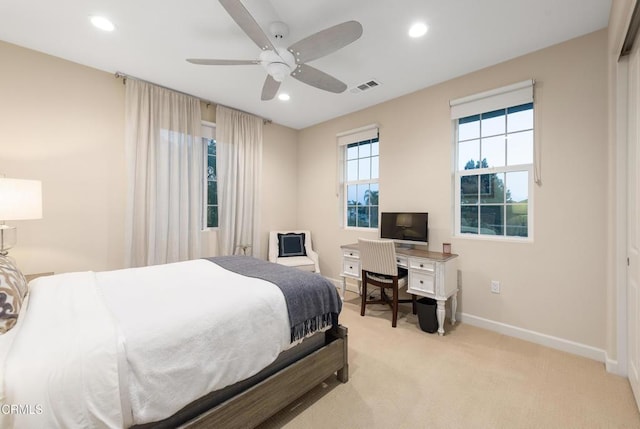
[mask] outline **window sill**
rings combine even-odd
[[[465,234],[455,234],[452,238],[459,239],[475,241],[484,241],[501,242],[516,243],[533,244],[533,237],[497,236],[487,235]]]
[[[377,232],[379,228],[377,227],[356,227],[346,226],[342,228],[345,230],[356,231],[373,232]]]

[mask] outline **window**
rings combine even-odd
[[[342,206],[341,210],[345,226],[356,228],[378,228],[379,202],[379,142],[377,126],[372,125],[338,135],[342,174],[341,175],[342,188],[341,193]]]
[[[528,239],[532,237],[532,201],[534,134],[534,109],[531,86],[531,101],[506,107],[455,118],[455,233],[459,236],[469,235],[476,236]],[[481,97],[481,107],[489,105],[485,97]],[[515,97],[516,102],[523,101],[520,97]],[[505,98],[502,93],[496,99]],[[530,97],[525,97],[524,101],[528,101]]]
[[[202,130],[203,147],[206,152],[205,155],[206,162],[205,171],[205,191],[204,218],[203,224],[208,228],[217,228],[219,211],[218,200],[218,188],[216,160],[216,155],[215,124],[203,121]]]
[[[368,140],[350,144],[346,146],[346,194],[347,220],[346,225],[349,227],[378,228],[379,186],[379,138]]]

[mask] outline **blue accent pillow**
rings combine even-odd
[[[278,233],[278,246],[279,252],[278,257],[283,257],[306,256],[305,241],[305,233],[285,233],[287,234]]]

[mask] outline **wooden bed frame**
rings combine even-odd
[[[340,325],[325,333],[324,346],[279,371],[261,382],[207,411],[180,427],[192,429],[218,428],[252,428],[258,425],[319,384],[336,372],[338,380],[344,383],[348,382],[348,347],[347,328]]]

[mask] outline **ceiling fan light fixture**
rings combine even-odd
[[[95,27],[104,31],[110,32],[114,30],[115,28],[114,24],[108,19],[102,16],[100,16],[94,15],[89,17],[90,21]]]
[[[425,23],[419,22],[414,24],[410,27],[410,28],[408,33],[410,37],[414,38],[418,38],[424,36],[427,32],[428,28]]]
[[[288,65],[280,62],[271,63],[266,66],[267,72],[278,82],[282,82],[285,78],[291,71]]]
[[[289,94],[285,93],[282,93],[278,95],[278,99],[282,101],[289,101],[290,99],[290,98]]]

